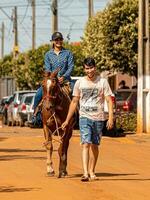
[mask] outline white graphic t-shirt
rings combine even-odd
[[[93,82],[88,80],[87,77],[83,77],[76,81],[73,92],[73,96],[80,96],[80,112],[79,110],[80,117],[86,117],[93,120],[99,121],[103,121],[105,120],[104,109],[104,104],[105,96],[113,95],[112,94],[112,92],[108,83],[107,79],[97,76],[96,80],[94,81]]]

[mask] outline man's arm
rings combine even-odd
[[[73,98],[70,104],[68,113],[65,121],[62,125],[63,126],[61,126],[63,130],[64,130],[69,123],[70,120],[75,112],[79,102],[79,98],[81,97],[73,97]]]
[[[109,96],[105,96],[106,102],[107,100],[108,110],[109,116],[107,124],[107,128],[110,129],[113,127],[113,104],[110,94]]]

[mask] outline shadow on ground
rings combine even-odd
[[[44,148],[43,150],[35,149],[31,149],[33,150],[29,149],[20,149],[18,148],[14,149],[10,149],[6,148],[5,150],[5,148],[1,148],[0,151],[1,152],[5,152],[5,153],[9,152],[13,153],[11,152],[45,152]]]
[[[0,156],[0,161],[8,161],[12,160],[25,159],[40,160],[45,160],[45,157],[40,156],[39,158],[39,156],[35,156],[21,155],[2,155],[4,156]]]
[[[150,178],[127,178],[127,176],[136,176],[140,174],[136,173],[119,173],[121,174],[117,173],[96,173],[96,175],[99,179],[99,181],[121,181],[119,180],[127,181],[131,180],[132,181],[150,181]],[[69,178],[77,178],[82,176],[84,174],[73,174],[75,175],[70,175]],[[125,176],[125,178],[119,178],[119,176]],[[115,177],[113,178],[107,178],[109,177]]]
[[[32,190],[36,191],[40,189],[41,188],[17,188],[13,186],[0,186],[0,193],[5,193],[20,192],[25,192],[34,191]]]
[[[7,137],[0,137],[0,142],[4,141],[5,140],[9,138]]]

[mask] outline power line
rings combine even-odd
[[[32,38],[28,31],[29,29],[33,29],[26,26],[26,27],[23,24],[20,24],[22,26],[22,29],[25,31],[26,35],[29,37],[30,40],[32,40]],[[26,29],[27,28],[27,29]]]
[[[64,37],[69,35],[70,39],[76,40],[77,35],[80,38],[84,29],[84,26],[88,18],[88,1],[86,0],[58,0],[58,13],[59,27],[59,31],[63,31]],[[10,2],[11,3],[0,3],[0,12],[2,12],[2,16],[6,16],[5,21],[7,29],[6,28],[6,33],[8,36],[8,40],[12,39],[11,29],[12,25],[11,16],[9,16],[10,12],[15,5],[17,5],[18,9],[18,19],[19,25],[18,23],[19,37],[19,43],[22,45],[20,41],[21,40],[25,41],[25,46],[31,46],[31,43],[32,38],[31,34],[32,26],[32,8],[28,5],[30,5],[31,0],[24,0],[20,1],[16,0],[6,0]],[[44,43],[45,39],[46,38],[48,37],[48,39],[45,43],[49,42],[49,36],[52,32],[51,24],[50,19],[51,21],[51,4],[52,0],[36,0],[36,6],[37,10],[36,15],[36,23],[37,37],[36,41],[38,46],[40,43]],[[103,2],[97,0],[97,6],[98,6],[102,5],[98,2]],[[26,40],[28,41],[29,40],[30,42],[26,42]],[[94,0],[95,4],[96,0]],[[7,21],[10,20],[10,22]],[[108,1],[110,0],[105,0]]]
[[[7,37],[8,39],[11,32],[12,26],[13,24],[11,20],[9,25]],[[5,28],[6,28],[6,27],[5,26]]]
[[[66,0],[62,3],[60,3],[64,6],[59,5],[59,9],[64,9],[70,7],[74,0],[69,1],[67,0]],[[66,5],[64,4],[67,3]]]
[[[19,8],[23,7],[21,8],[27,7],[27,4],[21,5],[23,4],[19,5],[15,4],[14,5],[2,6],[0,6],[0,10],[2,8],[11,8],[15,6],[17,6],[18,8],[21,7]],[[49,6],[51,4],[37,4],[35,5],[39,7],[44,6]]]
[[[29,2],[28,4],[25,11],[24,15],[21,22],[19,23],[22,24],[27,14],[28,9],[29,5]]]
[[[4,11],[6,10],[2,10],[4,9],[0,7],[0,9],[4,14],[6,16],[11,20],[12,20],[11,17],[7,14],[8,13]]]

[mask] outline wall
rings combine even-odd
[[[14,78],[10,77],[3,77],[1,78],[0,79],[0,98],[5,97],[3,96],[8,96],[12,94],[13,94],[13,93],[15,90],[15,82]]]

